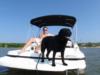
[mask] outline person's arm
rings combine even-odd
[[[42,39],[48,36],[48,34],[45,34],[41,33],[40,35],[40,39]]]
[[[43,37],[43,33],[40,33],[39,38],[42,39]]]

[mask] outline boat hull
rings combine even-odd
[[[41,60],[42,56],[41,58],[41,52],[37,53],[33,52],[35,51],[29,50],[29,51],[27,50],[26,52],[19,54],[20,50],[17,50],[9,51],[7,55],[0,58],[0,65],[3,66],[13,68],[21,69],[32,70],[47,71],[52,71],[54,72],[59,71],[63,71],[75,69],[79,69],[82,70],[86,68],[85,56],[84,55],[80,50],[77,46],[77,49],[76,47],[74,48],[66,48],[64,55],[64,58],[65,62],[69,65],[65,66],[63,65],[61,59],[61,55],[58,51],[55,57],[55,62],[56,66],[54,66],[56,67],[52,66],[52,59],[50,62],[46,57],[45,55],[45,59],[44,62],[41,62]],[[51,59],[52,57],[53,52],[51,52],[49,56]],[[46,51],[45,54],[46,56]]]
[[[85,60],[67,60],[66,58],[65,62],[69,65],[65,66],[63,65],[61,60],[55,60],[56,65],[54,68],[52,65],[52,61],[50,61],[47,59],[46,58],[44,63],[41,62],[41,59],[27,58],[21,57],[17,57],[5,56],[1,58],[0,59],[0,65],[3,66],[13,68],[25,69],[29,70],[33,70],[46,71],[56,71],[54,72],[59,71],[64,71],[74,69],[85,69],[86,67],[86,65]]]

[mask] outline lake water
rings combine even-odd
[[[100,48],[81,48],[81,49],[84,53],[86,57],[87,68],[86,71],[85,75],[100,75]],[[7,51],[15,49],[13,48],[0,48],[0,57],[6,55],[7,53]],[[6,73],[3,71],[7,71],[9,69],[2,67],[0,67],[0,72]],[[30,75],[31,74],[27,74],[30,72],[24,74],[26,75]],[[24,71],[23,71],[21,72],[26,72]],[[17,75],[19,75],[18,73]],[[0,75],[1,75],[1,74],[0,73]],[[6,74],[5,73],[5,75],[6,75]],[[14,73],[14,75],[15,75],[15,74]],[[57,75],[58,75],[58,74],[57,73]]]

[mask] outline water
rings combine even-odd
[[[4,56],[5,55],[6,55],[9,50],[15,50],[17,48],[0,48],[0,57]],[[5,72],[9,70],[8,68],[0,66],[0,75],[5,75]]]
[[[100,48],[81,48],[81,49],[84,53],[86,57],[86,61],[87,67],[85,75],[100,75]],[[15,49],[13,48],[0,48],[0,57],[6,55],[7,53],[7,51]],[[24,74],[25,75],[31,75],[29,73],[30,71],[27,72],[23,70],[19,70],[21,71],[17,71],[15,72],[19,74],[16,75],[22,75],[23,72]],[[5,73],[4,71],[7,71],[7,68],[3,67],[0,67],[0,71],[3,71]],[[34,75],[35,75],[38,73],[35,71]],[[0,75],[8,75],[6,74],[1,74],[0,72]],[[43,75],[44,75],[44,73],[40,73]],[[61,73],[56,74],[58,75]],[[15,74],[14,73],[14,75],[15,75]],[[46,74],[45,73],[45,75],[46,75]],[[49,74],[48,73],[48,75],[49,75]]]
[[[86,48],[81,50],[85,53],[86,57],[87,68],[86,71],[86,75],[100,75],[100,48]]]

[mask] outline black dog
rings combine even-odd
[[[46,55],[49,60],[49,58],[48,57],[51,50],[53,50],[53,57],[52,62],[52,66],[55,66],[55,58],[56,52],[61,52],[61,56],[63,65],[67,65],[64,61],[64,52],[66,45],[68,41],[69,40],[71,40],[67,37],[70,37],[72,33],[71,33],[70,29],[64,28],[60,30],[58,35],[54,36],[50,36],[46,37],[42,40],[41,46],[42,60],[41,62],[44,62],[44,53],[46,48],[47,50],[47,54]]]

